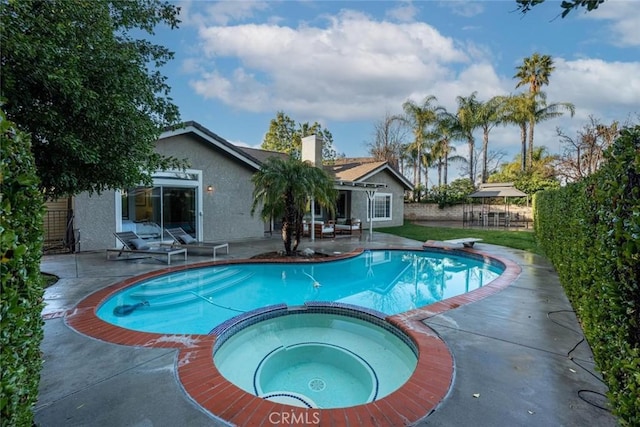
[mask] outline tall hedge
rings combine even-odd
[[[582,324],[585,335],[593,350],[596,362],[609,388],[608,396],[614,411],[623,425],[640,426],[640,126],[636,125],[623,130],[620,136],[606,153],[606,164],[595,174],[581,182],[537,194],[535,198],[535,228],[538,241],[558,272],[561,281]]]
[[[43,292],[40,274],[40,262],[42,250],[42,236],[43,196],[39,189],[29,137],[6,119],[4,112],[0,111],[0,273],[1,277],[0,300],[0,351],[2,370],[0,398],[0,418],[2,426],[31,426],[33,418],[32,408],[37,399],[40,373],[42,362],[39,348],[43,335],[43,322],[41,316],[43,305]]]

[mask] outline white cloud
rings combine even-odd
[[[610,21],[608,28],[611,33],[611,43],[617,46],[627,47],[630,46],[640,46],[640,5],[637,1],[625,0],[608,0],[597,9],[583,15],[585,18],[589,19]]]
[[[468,96],[476,90],[480,100],[515,91],[512,74],[502,75],[495,70],[501,52],[493,51],[481,43],[458,40],[444,36],[433,27],[423,22],[393,22],[376,20],[361,12],[344,10],[337,14],[324,16],[326,25],[308,24],[292,27],[269,23],[226,26],[214,25],[200,27],[198,55],[183,64],[183,69],[194,72],[190,84],[199,96],[220,101],[228,108],[243,112],[270,113],[281,110],[300,121],[343,122],[378,120],[385,110],[395,113],[400,112],[402,103],[409,98],[420,102],[426,95],[436,95],[439,104],[455,112],[457,96]],[[616,120],[624,121],[628,115],[640,112],[640,62],[609,62],[584,55],[578,60],[555,59],[556,68],[546,89],[550,102],[572,102],[576,107],[576,117],[571,119],[568,115],[536,125],[535,145],[546,145],[553,153],[559,150],[556,126],[570,133],[580,128],[591,114],[605,122]],[[517,127],[494,128],[490,136],[490,149],[508,149],[509,158],[519,150],[520,136]]]
[[[386,13],[387,17],[398,22],[413,22],[415,17],[418,13],[418,9],[409,1],[407,1],[402,3],[398,6],[392,9],[389,9]]]
[[[459,15],[465,17],[472,17],[480,14],[484,11],[484,7],[480,1],[474,0],[448,0],[439,2],[441,5],[450,9],[454,14]]]
[[[470,57],[449,38],[443,36],[431,26],[423,23],[410,23],[398,24],[376,21],[359,12],[343,11],[339,15],[328,17],[328,25],[324,28],[307,25],[295,28],[266,24],[251,24],[232,26],[213,26],[201,28],[200,33],[203,48],[201,60],[216,61],[208,65],[209,73],[192,81],[192,85],[201,96],[217,98],[237,108],[247,108],[251,111],[272,111],[276,109],[343,120],[378,116],[380,103],[393,99],[400,105],[416,87],[431,87],[453,75],[451,65],[468,62]],[[231,58],[234,71],[222,70],[221,62]]]
[[[268,2],[260,1],[235,1],[218,1],[207,4],[202,14],[189,14],[190,7],[183,7],[183,13],[186,17],[187,22],[201,24],[204,22],[212,22],[219,25],[227,25],[233,22],[238,22],[245,21],[254,17],[255,12],[265,10],[269,7]]]
[[[571,61],[566,61],[560,58],[556,60],[556,69],[551,78],[548,92],[551,100],[571,102],[578,106],[582,118],[599,111],[610,115],[621,114],[640,110],[640,62],[606,62],[600,59],[582,59]]]

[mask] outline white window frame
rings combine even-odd
[[[388,221],[392,220],[393,212],[393,193],[380,193],[376,192],[373,201],[374,205],[373,214],[374,212],[373,222],[384,221]],[[383,217],[375,216],[375,208],[376,204],[381,203],[386,203],[387,199],[389,203],[389,217]],[[371,222],[371,212],[372,210],[370,205],[371,201],[367,199],[367,220]]]

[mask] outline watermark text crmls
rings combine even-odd
[[[273,425],[293,425],[297,426],[312,425],[318,425],[320,422],[320,411],[296,411],[293,409],[289,411],[283,411],[271,412],[268,417],[269,422]]]

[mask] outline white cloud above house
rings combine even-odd
[[[211,115],[213,121],[230,111],[237,115],[258,116],[262,119],[254,131],[257,136],[234,135],[235,128],[223,133],[231,139],[244,140],[251,146],[260,141],[270,118],[280,109],[300,121],[320,121],[333,130],[339,122],[344,130],[350,122],[358,123],[359,136],[333,134],[336,147],[350,155],[365,155],[361,142],[368,138],[374,122],[383,117],[386,112],[397,113],[406,99],[419,100],[432,94],[450,111],[456,110],[456,96],[467,96],[476,91],[480,100],[515,92],[514,67],[535,51],[552,54],[556,67],[547,90],[549,102],[573,102],[577,110],[574,120],[566,117],[541,124],[536,130],[541,138],[554,139],[556,126],[577,130],[591,114],[606,120],[623,119],[640,109],[640,64],[639,55],[629,55],[639,44],[638,13],[632,1],[609,0],[597,11],[548,24],[559,10],[549,7],[542,11],[554,13],[551,18],[525,19],[514,13],[515,7],[500,9],[496,2],[352,2],[336,4],[332,2],[246,2],[186,3],[185,23],[198,31],[180,55],[181,71],[187,78],[191,99],[214,105],[218,115]],[[493,130],[492,147],[513,149],[514,141],[519,142],[519,129]],[[524,25],[542,31],[529,42],[519,32]],[[567,38],[565,30],[580,27],[589,31]],[[371,123],[370,129],[364,129],[362,123]],[[215,131],[216,124],[205,123]],[[239,133],[250,127],[242,125]]]

